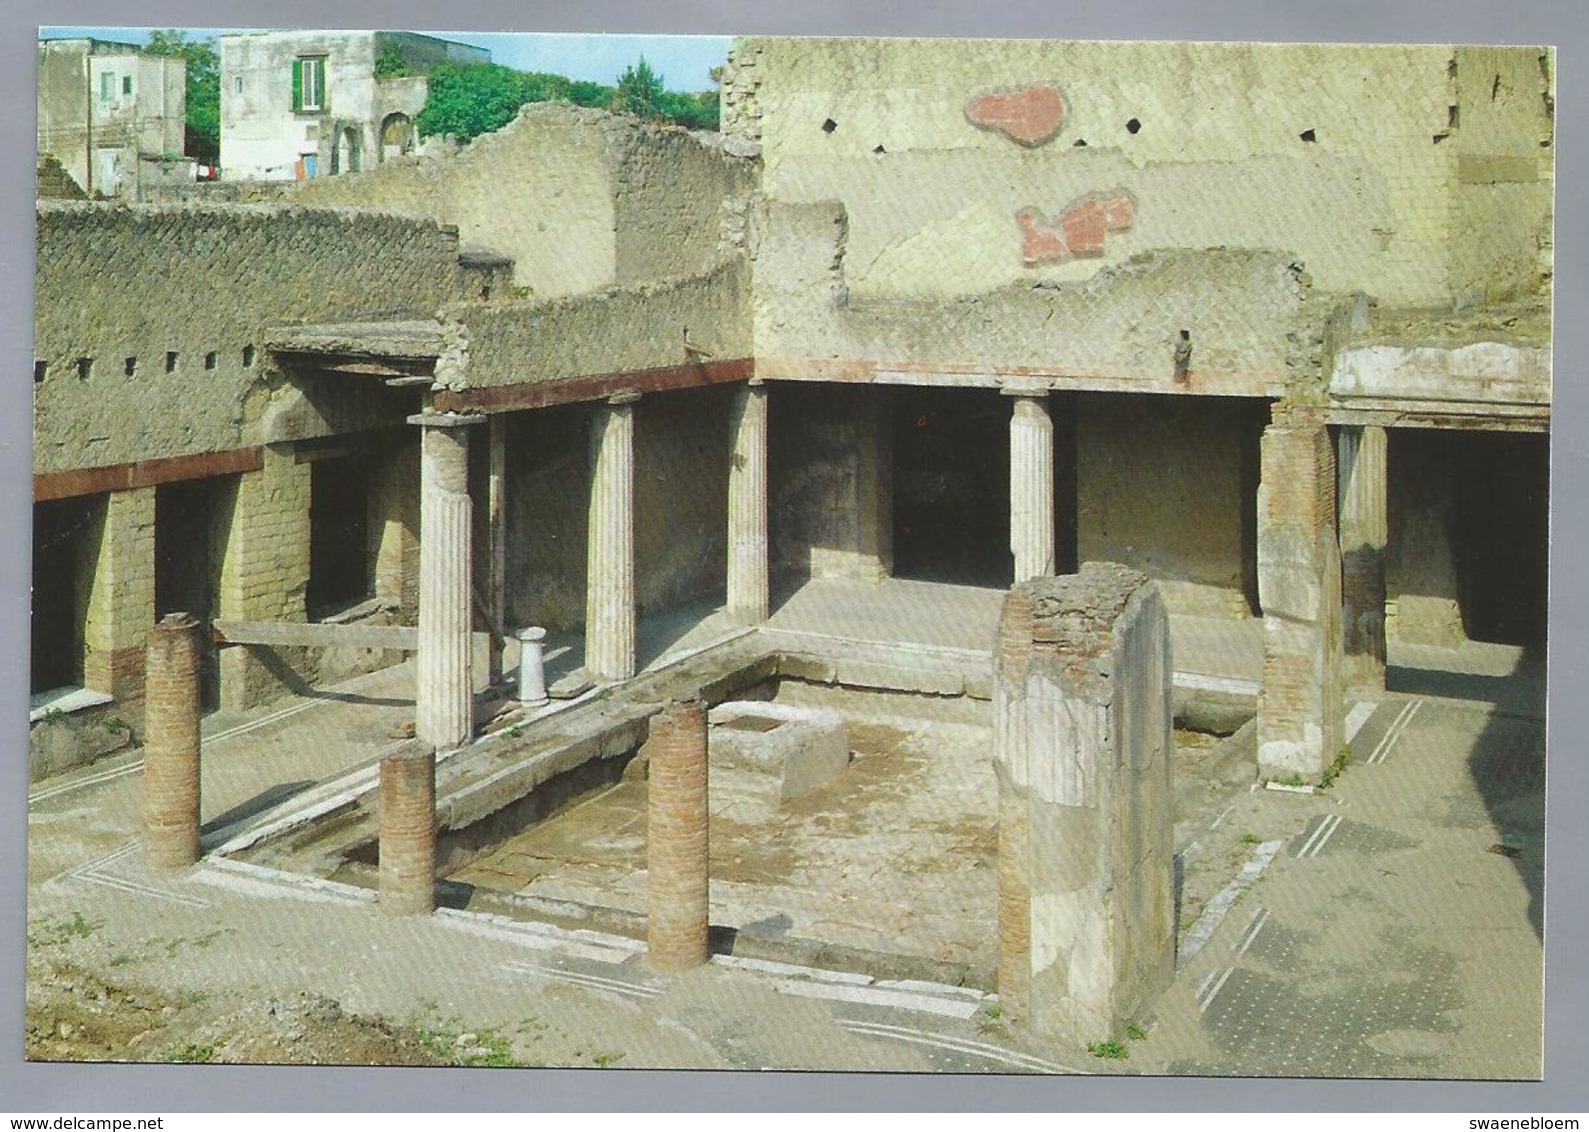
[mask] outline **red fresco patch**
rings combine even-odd
[[[1030,207],[1016,212],[1016,219],[1022,230],[1022,259],[1028,265],[1062,261],[1071,257],[1069,248],[1062,234],[1051,227],[1041,212]]]
[[[1059,262],[1072,258],[1097,258],[1105,254],[1106,232],[1128,230],[1134,222],[1134,200],[1123,191],[1107,196],[1092,193],[1065,210],[1057,221],[1051,221],[1036,207],[1021,208],[1014,216],[1022,232],[1022,259],[1026,265]]]
[[[1014,91],[985,94],[972,99],[966,106],[965,113],[968,120],[977,127],[999,131],[1021,145],[1031,147],[1045,143],[1057,133],[1063,123],[1065,111],[1064,101],[1058,89],[1051,85],[1037,84]]]
[[[1088,198],[1070,209],[1062,216],[1060,223],[1068,247],[1072,255],[1079,257],[1095,258],[1104,255],[1105,227],[1105,212],[1103,207],[1096,199]]]

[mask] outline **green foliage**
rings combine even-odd
[[[215,39],[190,40],[184,31],[169,29],[152,31],[145,49],[149,54],[182,58],[186,64],[186,154],[203,163],[218,162],[220,135],[220,61]]]
[[[1120,1042],[1113,1040],[1098,1042],[1091,1042],[1087,1044],[1087,1052],[1097,1058],[1115,1060],[1124,1060],[1129,1058],[1129,1050],[1127,1046]]]
[[[1124,1024],[1124,1031],[1127,1039],[1134,1042],[1146,1040],[1147,1035],[1146,1031],[1143,1026],[1133,1019],[1128,1019]]]
[[[1261,839],[1256,835],[1250,832],[1242,834],[1240,841],[1244,845],[1255,846],[1261,844]]]
[[[1321,777],[1320,789],[1329,789],[1352,762],[1349,748],[1343,747],[1332,764],[1326,768]]]
[[[662,111],[661,105],[665,90],[663,77],[654,72],[642,55],[637,63],[625,69],[618,82],[612,102],[612,109],[645,118],[659,117]]]
[[[406,61],[398,44],[388,42],[382,49],[376,60],[375,74],[378,78],[410,76],[417,73]]]
[[[673,122],[690,129],[716,130],[719,123],[719,97],[716,91],[694,94],[666,91],[663,79],[642,58],[625,70],[616,88],[586,80],[571,80],[561,75],[519,71],[497,64],[467,64],[439,63],[430,69],[427,102],[415,123],[421,132],[428,135],[453,134],[463,143],[509,124],[526,103],[560,100],[582,107],[604,109]]]
[[[215,1050],[213,1044],[191,1044],[172,1055],[171,1060],[177,1063],[195,1064],[209,1062],[213,1057]]]

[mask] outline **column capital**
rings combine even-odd
[[[488,420],[487,415],[449,412],[423,412],[406,418],[406,423],[426,428],[456,428],[472,426],[484,423]]]
[[[999,387],[1000,394],[1004,396],[1026,398],[1039,398],[1046,397],[1051,390],[1049,384],[1045,382],[1028,380],[1002,383]]]
[[[619,406],[632,405],[642,397],[638,391],[625,391],[608,396],[606,403],[611,406]]]
[[[747,388],[754,389],[760,389],[765,387],[766,383],[766,379],[762,377],[753,375],[746,380],[745,384]]]

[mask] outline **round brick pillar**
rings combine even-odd
[[[379,781],[379,905],[389,915],[429,915],[435,908],[436,845],[435,787],[435,753],[427,747],[414,744],[381,759]]]
[[[684,971],[707,961],[709,912],[707,721],[704,701],[694,699],[672,703],[652,719],[646,745],[649,762],[647,863],[648,875],[648,947],[650,964],[660,972]]]
[[[144,758],[145,862],[154,869],[180,869],[196,863],[200,856],[200,710],[198,621],[184,613],[170,613],[149,631],[146,648],[145,688],[146,702]]]

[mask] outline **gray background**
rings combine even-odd
[[[1220,4],[1187,0],[1019,0],[892,4],[879,0],[785,0],[764,10],[708,0],[610,0],[601,4],[546,0],[407,0],[379,4],[361,0],[150,0],[142,5],[16,0],[4,20],[0,75],[9,110],[0,120],[0,199],[5,204],[0,252],[0,370],[27,391],[31,340],[35,36],[38,24],[182,26],[387,27],[438,30],[974,36],[1118,39],[1551,44],[1558,47],[1558,201],[1549,749],[1546,1076],[1544,1084],[1128,1078],[1079,1079],[570,1070],[501,1071],[29,1065],[22,1060],[27,762],[25,752],[30,495],[30,407],[22,394],[0,413],[0,619],[0,807],[0,1112],[40,1113],[314,1110],[739,1109],[1092,1110],[1391,1110],[1520,1113],[1589,1110],[1589,996],[1586,992],[1588,825],[1579,810],[1589,798],[1586,592],[1575,566],[1585,560],[1589,408],[1577,360],[1589,356],[1589,279],[1584,256],[1586,217],[1576,192],[1586,179],[1585,55],[1589,20],[1581,0],[1445,0],[1439,3],[1386,0],[1228,0]]]

